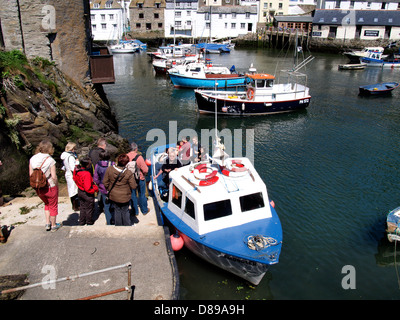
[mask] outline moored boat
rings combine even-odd
[[[359,93],[362,95],[379,95],[390,94],[395,88],[399,87],[399,83],[395,82],[386,82],[384,83],[380,83],[362,86],[359,87]]]
[[[360,62],[366,64],[367,67],[371,67],[390,68],[400,68],[400,59],[394,56],[383,57],[381,52],[370,52],[367,57],[360,58]]]
[[[168,189],[162,188],[162,177],[155,178],[168,157],[165,151],[168,146],[154,147],[151,152],[151,167],[153,191],[157,207],[160,209],[164,223],[169,223],[183,239],[185,246],[194,253],[205,260],[256,285],[261,281],[269,266],[278,263],[282,244],[282,227],[278,216],[274,208],[270,203],[266,186],[248,158],[229,158],[187,165],[174,170],[169,173],[170,183]],[[176,152],[170,148],[168,152]]]
[[[112,53],[134,53],[139,50],[139,45],[129,41],[125,41],[121,40],[118,44],[110,46],[110,49]]]
[[[352,63],[350,64],[344,64],[338,65],[338,69],[341,70],[362,70],[366,68],[366,64],[362,63]]]
[[[278,113],[291,112],[307,108],[311,99],[309,89],[306,85],[306,75],[296,72],[287,71],[289,80],[288,82],[280,84],[274,84],[275,76],[264,73],[260,73],[246,74],[246,88],[241,90],[231,91],[206,90],[196,89],[195,94],[199,112],[202,113],[214,113],[216,109],[218,114],[247,116],[250,115],[262,115]],[[305,83],[301,84],[296,78],[303,78]]]
[[[214,88],[216,85],[222,88],[227,87],[244,86],[245,76],[241,74],[231,72],[231,70],[226,67],[219,66],[215,66],[209,63],[195,62],[197,63],[192,63],[179,67],[179,66],[168,70],[168,73],[171,80],[175,87],[198,88]]]
[[[186,57],[178,58],[159,59],[155,59],[152,63],[154,69],[156,73],[162,74],[166,74],[168,70],[177,66],[183,66],[200,60],[202,56],[201,54],[190,54],[184,56]]]
[[[400,241],[400,207],[398,207],[388,213],[386,221],[387,229],[386,228],[387,236],[388,240],[391,242],[396,241]]]
[[[376,53],[382,53],[384,52],[384,48],[382,47],[366,47],[361,50],[354,50],[350,49],[349,51],[343,52],[343,55],[350,59],[350,62],[357,63],[360,61],[360,58],[367,57],[371,52]]]

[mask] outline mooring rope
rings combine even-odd
[[[275,239],[271,237],[265,237],[261,235],[257,235],[253,236],[251,235],[247,237],[245,242],[250,249],[258,251],[262,250],[268,247],[277,245],[278,243],[279,242]]]

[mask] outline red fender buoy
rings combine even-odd
[[[275,204],[273,200],[272,201],[271,199],[270,204],[273,208],[275,208]]]
[[[145,162],[146,165],[149,166],[151,165],[151,161],[148,159],[146,159]]]
[[[171,242],[172,248],[174,251],[178,251],[181,250],[184,244],[183,238],[177,233],[174,233],[176,234],[170,236],[170,240]]]

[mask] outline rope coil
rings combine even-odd
[[[245,244],[246,243],[249,249],[258,251],[262,250],[271,246],[274,246],[278,244],[277,240],[271,237],[265,237],[261,235],[251,235],[246,238]]]

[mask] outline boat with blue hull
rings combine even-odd
[[[395,55],[384,57],[381,52],[369,52],[368,56],[360,58],[360,62],[364,64],[368,67],[390,68],[400,68],[400,59],[397,54],[395,57]]]
[[[167,189],[162,187],[163,183],[161,176],[156,177],[167,157],[165,151],[169,146],[154,147],[151,152],[151,183],[156,204],[160,211],[164,224],[170,224],[184,241],[184,245],[192,252],[210,263],[219,267],[246,280],[255,285],[259,284],[269,267],[274,264],[278,263],[282,244],[282,227],[278,216],[268,197],[266,186],[250,162],[247,158],[238,158],[214,159],[210,162],[193,163],[169,172],[170,183]],[[170,148],[168,152],[176,152]]]
[[[359,94],[362,95],[384,95],[391,94],[391,92],[395,89],[399,87],[399,83],[395,82],[386,82],[384,83],[380,83],[362,86],[359,87]]]
[[[221,88],[226,88],[240,86],[245,86],[245,76],[242,74],[234,73],[226,67],[220,66],[215,66],[210,63],[197,62],[195,63],[191,63],[184,66],[179,66],[168,70],[168,74],[172,82],[175,87],[194,88],[214,88],[217,86]]]

